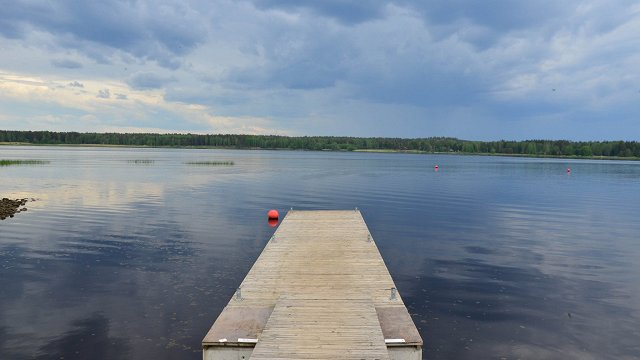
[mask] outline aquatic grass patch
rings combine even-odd
[[[147,165],[155,163],[155,160],[145,159],[134,159],[132,160],[127,160],[128,163],[133,164],[140,164]]]
[[[184,164],[195,166],[231,166],[236,164],[232,161],[196,161],[194,162],[187,162]]]
[[[51,163],[49,162],[51,161],[39,160],[18,160],[0,159],[0,166],[22,165],[43,165]]]

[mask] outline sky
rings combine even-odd
[[[349,1],[341,0],[108,0],[94,1],[72,0],[2,0],[0,15],[0,129],[105,132],[218,133],[408,137],[448,136],[474,140],[568,139],[573,140],[640,140],[640,4],[635,0],[536,1],[390,0]]]

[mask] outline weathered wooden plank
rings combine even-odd
[[[228,340],[225,345],[242,344],[235,337],[245,334],[255,334],[258,341],[250,359],[388,359],[385,335],[406,335],[413,345],[422,346],[421,341],[398,293],[390,289],[396,289],[393,281],[359,211],[290,211],[266,246],[240,286],[239,296],[233,297],[203,342],[203,345],[216,345],[219,337]],[[383,334],[380,321],[387,323],[388,330]],[[265,322],[265,309],[274,309]],[[245,322],[251,329],[242,329]],[[262,320],[267,324],[258,324]]]
[[[374,307],[370,299],[355,300],[317,299],[299,299],[293,300],[281,299],[277,304],[251,356],[252,360],[291,359],[388,359],[387,350]]]

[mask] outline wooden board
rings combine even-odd
[[[384,336],[380,324],[380,313],[376,309],[385,309],[383,318],[391,321],[398,320],[401,324],[392,324],[398,329],[408,329],[412,331],[387,331],[384,335],[411,334],[411,344],[422,345],[422,341],[417,341],[415,328],[398,293],[381,256],[360,212],[356,210],[342,211],[290,211],[266,246],[240,286],[240,296],[234,296],[203,341],[203,345],[215,345],[218,337],[231,340],[238,334],[255,333],[258,340],[251,359],[388,359]],[[234,321],[235,314],[251,317],[252,309],[274,308],[263,329],[252,322],[251,332],[237,328],[243,321]]]
[[[220,345],[224,346],[235,345],[241,346],[247,344],[246,346],[255,346],[251,343],[240,343],[237,339],[257,339],[262,332],[273,310],[273,306],[264,306],[260,307],[250,306],[236,306],[232,307],[227,307],[219,316],[203,340],[203,345]]]
[[[250,358],[254,360],[297,359],[323,359],[384,360],[389,359],[387,350],[374,307],[370,299],[355,300],[317,299],[305,299],[295,300],[281,299],[277,304]]]
[[[375,306],[404,305],[401,298],[397,293],[396,300],[391,299],[391,288],[395,287],[392,279],[359,211],[290,211],[244,280],[241,285],[242,302],[262,304],[269,303],[274,304],[283,295],[292,294],[309,296],[333,296],[337,298],[363,298],[363,294],[373,300]]]

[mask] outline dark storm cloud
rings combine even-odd
[[[306,28],[294,34],[294,29],[275,38],[272,43],[266,45],[264,51],[266,62],[260,66],[234,69],[226,74],[226,80],[245,86],[260,88],[281,87],[291,89],[308,90],[332,87],[338,80],[346,78],[348,70],[346,60],[352,51],[349,43],[335,35],[327,34],[320,34],[321,29],[310,25]]]
[[[333,18],[345,24],[355,24],[381,17],[383,12],[383,8],[386,2],[378,0],[370,1],[355,1],[333,0],[316,1],[314,0],[254,0],[253,3],[258,7],[262,9],[280,9],[288,11],[295,11],[308,10],[318,15]]]
[[[562,137],[571,137],[581,120],[577,108],[597,115],[592,129],[616,129],[605,114],[619,110],[627,124],[637,117],[637,59],[639,18],[635,1],[607,2],[603,0],[553,2],[549,0],[529,2],[504,0],[462,1],[374,0],[370,1],[314,0],[183,0],[106,0],[101,2],[62,0],[53,2],[10,1],[3,5],[0,20],[0,44],[13,51],[12,56],[0,57],[0,69],[37,76],[52,69],[61,78],[72,69],[79,69],[66,83],[75,79],[100,82],[107,78],[126,83],[135,90],[162,89],[165,101],[206,105],[218,115],[276,119],[287,128],[297,117],[299,128],[289,130],[307,133],[319,131],[353,135],[414,134],[417,129],[444,131],[457,136],[516,137],[549,134],[557,134],[556,119],[566,119]],[[402,112],[404,125],[363,126],[359,119],[391,116]],[[465,133],[447,128],[451,120],[428,120],[455,117],[464,120]],[[518,119],[518,130],[494,136],[495,129],[512,129],[513,119]],[[19,59],[36,58],[44,55],[44,60],[21,63]],[[302,120],[314,116],[324,119],[311,124]],[[341,124],[324,131],[323,122]],[[193,126],[187,121],[177,127]]]
[[[52,65],[58,68],[72,69],[76,69],[81,68],[84,66],[82,64],[76,61],[71,60],[67,59],[55,59],[57,60],[52,60]]]
[[[54,2],[39,2],[35,3],[11,2],[3,6],[3,15],[0,21],[0,34],[12,38],[26,38],[32,29],[43,31],[55,36],[58,45],[89,52],[88,57],[99,58],[100,54],[93,54],[96,50],[91,44],[121,50],[144,60],[155,60],[162,66],[173,68],[178,66],[176,58],[187,53],[204,40],[205,32],[197,12],[184,3],[152,3],[110,0],[97,2],[87,1],[62,0]],[[101,50],[102,56],[109,57],[113,50]]]
[[[564,16],[576,6],[568,2],[562,2],[547,0],[531,2],[524,2],[505,0],[475,1],[460,0],[442,1],[396,0],[353,1],[335,0],[320,1],[308,0],[253,0],[254,5],[262,9],[278,9],[291,12],[297,12],[307,10],[317,15],[336,19],[343,23],[352,25],[380,18],[385,16],[385,7],[390,6],[402,7],[416,10],[432,24],[450,24],[461,19],[466,19],[474,23],[496,30],[505,31],[535,26],[552,18]]]
[[[165,85],[175,80],[171,78],[151,73],[139,73],[133,75],[128,81],[129,85],[136,89],[154,89],[161,88]]]
[[[13,39],[19,39],[24,37],[27,31],[26,26],[32,19],[36,19],[42,17],[41,11],[37,5],[24,4],[17,1],[7,1],[2,3],[2,9],[3,13],[0,17],[0,34],[5,37]]]
[[[97,98],[108,99],[111,97],[110,90],[108,89],[102,89],[98,91]]]
[[[397,3],[406,5],[419,11],[432,24],[450,24],[461,19],[466,19],[473,23],[498,31],[507,31],[528,28],[539,25],[555,18],[567,16],[578,5],[570,2],[561,2],[549,0],[542,0],[530,2],[520,1],[501,0],[479,1],[451,0],[447,1],[401,1]]]
[[[69,87],[73,87],[84,88],[84,84],[81,83],[77,81],[74,81],[68,84]]]
[[[454,98],[458,98],[457,105],[467,105],[486,98],[484,89],[488,86],[481,78],[453,72],[429,71],[423,69],[414,73],[398,74],[396,78],[380,77],[371,76],[365,83],[363,82],[359,92],[361,97],[380,103],[407,104],[422,106],[430,106],[446,104]]]
[[[327,30],[327,25],[317,21],[284,25],[261,39],[262,53],[260,66],[236,68],[226,72],[225,80],[243,88],[309,90],[332,88],[339,83],[345,83],[352,91],[351,96],[357,99],[379,103],[408,104],[420,106],[428,106],[448,101],[452,98],[462,99],[465,104],[484,96],[483,90],[486,86],[486,81],[480,72],[461,71],[456,62],[468,66],[463,57],[473,55],[464,49],[447,56],[443,56],[446,45],[435,45],[432,39],[425,33],[426,27],[418,18],[402,14],[383,23],[369,24],[363,29],[350,30],[342,28]],[[459,40],[451,46],[464,46],[464,40]],[[291,4],[270,2],[282,6]],[[307,6],[315,6],[308,3],[303,3]]]

